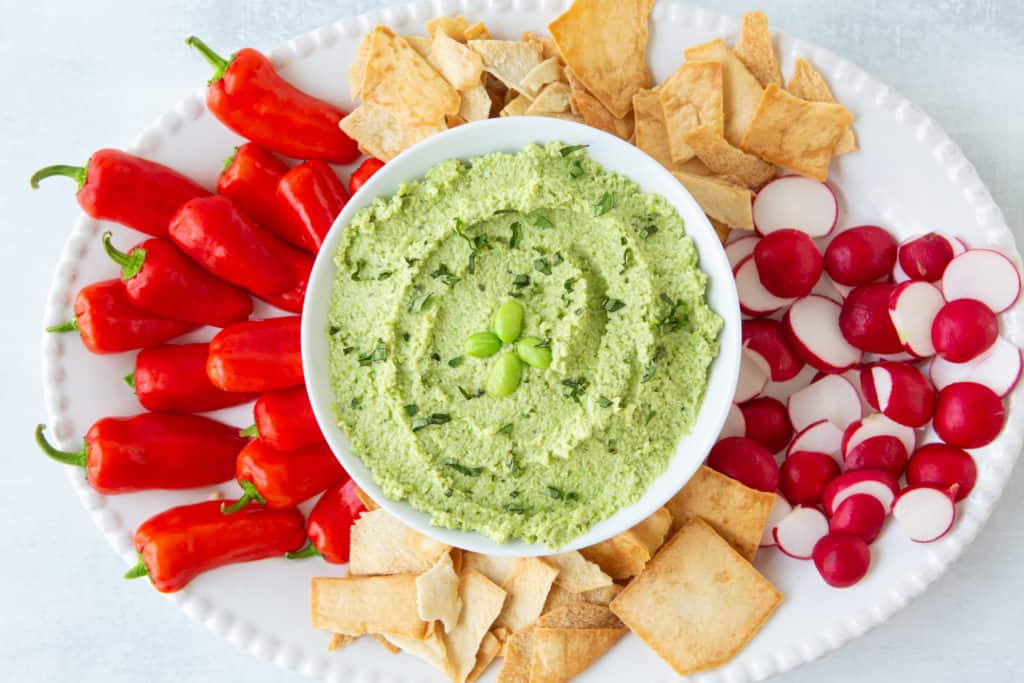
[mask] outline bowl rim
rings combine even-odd
[[[429,137],[402,152],[373,175],[349,200],[324,239],[309,277],[301,324],[301,353],[306,387],[316,419],[331,450],[355,482],[382,508],[419,533],[451,546],[492,555],[527,557],[565,552],[596,544],[631,528],[653,514],[689,481],[713,446],[731,408],[741,362],[740,309],[731,267],[715,230],[693,197],[670,172],[640,149],[609,133],[575,122],[545,117],[526,116],[491,119],[464,124]],[[333,258],[345,228],[356,212],[372,203],[376,197],[392,195],[401,183],[421,178],[428,169],[450,158],[471,158],[498,151],[520,151],[530,142],[541,144],[551,141],[588,145],[588,153],[607,170],[626,176],[638,184],[643,192],[660,194],[680,213],[699,253],[699,268],[708,275],[707,302],[724,321],[719,337],[719,352],[708,371],[708,383],[692,430],[682,437],[665,470],[649,483],[643,495],[631,505],[625,506],[557,549],[516,539],[501,544],[480,533],[430,525],[430,515],[405,502],[386,498],[360,457],[354,453],[345,434],[333,418],[326,329],[330,297],[336,274]],[[463,154],[446,153],[455,143],[479,150]]]

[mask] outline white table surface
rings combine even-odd
[[[38,454],[31,440],[31,427],[44,418],[38,351],[43,306],[50,274],[77,210],[69,187],[58,181],[33,194],[26,181],[33,170],[49,163],[81,163],[97,147],[130,145],[138,131],[208,77],[209,68],[186,49],[183,39],[195,31],[216,47],[267,47],[337,18],[385,4],[371,0],[90,0],[0,0],[0,291],[5,299],[1,343],[0,422],[6,443],[0,450],[0,534],[6,549],[0,556],[0,681],[152,682],[233,680],[255,683],[304,680],[236,650],[190,621],[143,582],[126,583],[121,577],[125,568],[83,512],[57,467]],[[832,0],[828,2],[761,1],[774,26],[845,55],[919,104],[947,130],[977,166],[1019,239],[1024,219],[1021,179],[1024,161],[1024,0],[938,0],[934,1]],[[904,681],[1007,683],[1024,679],[1024,601],[1024,477],[1018,469],[992,519],[959,563],[919,599],[881,627],[821,661],[782,677],[788,683]],[[739,0],[704,3],[738,15],[752,6]]]

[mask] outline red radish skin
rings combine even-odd
[[[858,470],[843,473],[831,481],[822,494],[822,503],[827,515],[833,515],[837,507],[848,497],[858,494],[867,494],[876,497],[886,510],[890,510],[898,491],[897,480],[895,476],[883,470]]]
[[[773,295],[784,298],[797,298],[805,296],[811,292],[821,275],[823,267],[822,257],[810,236],[799,230],[788,228],[775,231],[762,238],[754,250],[753,255],[761,283]]]
[[[969,449],[983,447],[992,442],[1002,430],[1005,420],[1005,410],[1001,399],[989,388],[973,382],[962,382],[948,386],[939,392],[933,423],[935,431],[942,440],[951,445]]]
[[[774,492],[778,487],[779,472],[777,464],[769,451],[756,441],[743,437],[731,437],[717,442],[709,454],[706,464],[713,469],[733,478],[751,488],[767,492]]]
[[[943,274],[941,286],[946,299],[952,301],[959,299],[975,299],[984,303],[996,313],[1002,313],[1017,301],[1021,290],[1021,281],[1016,265],[1001,253],[988,249],[971,249],[957,256],[950,262]]]
[[[904,445],[896,436],[882,435],[869,438],[859,443],[844,454],[844,461],[848,471],[867,469],[885,470],[898,477],[903,471],[908,459],[908,454]]]
[[[924,426],[933,418],[935,403],[935,390],[927,378],[915,367],[902,363],[886,362],[864,368],[860,371],[860,384],[866,400],[874,408],[896,423],[915,428]]]
[[[936,352],[932,342],[932,328],[936,315],[946,303],[942,293],[934,284],[918,281],[909,281],[897,285],[892,292],[889,303],[889,316],[905,351],[917,357],[930,357]]]
[[[773,505],[769,512],[762,535],[760,543],[760,547],[771,547],[775,545],[774,532],[776,525],[792,511],[792,506],[780,494],[776,493]]]
[[[840,429],[844,429],[861,418],[861,402],[857,391],[849,381],[838,375],[827,375],[789,396],[788,409],[791,423],[795,429],[802,430],[820,420],[827,420]]]
[[[919,543],[927,543],[935,541],[944,536],[954,524],[956,513],[954,495],[949,491],[931,487],[911,486],[900,492],[893,505],[892,512],[894,518],[910,539]]]
[[[856,494],[847,498],[838,506],[829,523],[830,531],[841,533],[851,533],[861,538],[868,544],[873,543],[882,529],[887,513],[877,498],[866,494]]]
[[[947,266],[954,258],[953,246],[946,237],[935,232],[931,232],[908,241],[899,246],[898,255],[899,264],[904,273],[913,280],[932,282],[938,281],[942,276]]]
[[[760,279],[753,254],[739,263],[734,270],[734,277],[741,309],[744,314],[756,317],[770,315],[791,304],[793,299],[777,297],[766,289]]]
[[[791,453],[783,462],[779,471],[779,489],[791,504],[812,505],[819,503],[826,486],[840,474],[839,464],[830,456],[823,453],[804,451]]]
[[[851,425],[844,432],[842,444],[843,453],[847,454],[863,442],[878,436],[891,436],[900,441],[907,455],[913,452],[916,445],[917,434],[913,428],[898,424],[880,413],[873,413],[863,418],[858,422]]]
[[[795,302],[786,313],[782,323],[788,341],[806,363],[818,370],[828,373],[840,373],[856,365],[861,361],[862,353],[845,339],[839,328],[839,321],[842,308],[838,303],[821,296],[811,295]]]
[[[948,303],[939,310],[934,320],[931,332],[933,346],[940,357],[951,362],[962,363],[974,359],[990,348],[999,336],[999,323],[997,317],[988,306],[979,301],[971,299],[958,299]]]
[[[897,243],[890,233],[878,226],[865,225],[852,228],[839,233],[830,243],[826,249],[824,257],[824,269],[835,283],[848,286],[860,286],[888,277],[896,261],[897,251]]]
[[[960,382],[975,382],[986,386],[999,396],[1004,397],[1016,386],[1021,376],[1024,363],[1020,348],[1000,337],[990,349],[977,358],[962,364],[953,363],[937,357],[933,359],[929,367],[929,376],[936,389],[941,390],[950,385]]]
[[[731,268],[735,268],[739,263],[747,257],[752,255],[756,246],[760,239],[757,235],[746,235],[730,242],[725,245],[724,249]]]
[[[834,459],[841,453],[843,431],[827,420],[822,419],[808,426],[796,435],[787,450],[787,457],[799,451],[807,451],[825,453]]]
[[[793,429],[790,422],[786,406],[777,399],[770,397],[762,397],[742,403],[739,407],[742,412],[746,431],[745,436],[759,442],[772,453],[776,453],[786,448],[793,435]]]
[[[780,229],[794,228],[802,231],[815,238],[825,236],[833,230],[838,218],[838,202],[833,191],[825,184],[799,175],[790,175],[777,178],[764,186],[755,196],[752,207],[753,220],[756,230],[762,237]]]
[[[746,436],[746,427],[742,411],[735,403],[730,408],[718,439],[733,437],[741,437]]]
[[[776,524],[773,530],[773,536],[775,543],[783,553],[797,559],[811,559],[815,544],[828,533],[828,520],[817,508],[805,506],[795,506],[792,511]]]
[[[945,490],[955,491],[954,497],[957,502],[967,497],[974,488],[977,477],[977,467],[972,457],[964,450],[946,444],[934,443],[919,448],[910,459],[906,469],[907,484],[911,486],[929,486]]]
[[[862,286],[854,289],[844,301],[838,323],[843,336],[849,344],[863,351],[880,354],[894,354],[903,351],[903,345],[889,314],[889,303],[896,285],[885,283],[879,283]]]
[[[804,362],[788,342],[781,323],[770,319],[755,319],[742,322],[742,341],[744,346],[759,353],[767,362],[771,372],[770,379],[774,382],[782,382],[794,378],[804,366]]]
[[[734,398],[735,403],[742,403],[750,400],[759,395],[767,383],[770,373],[767,361],[756,352],[749,349],[742,349],[741,366]]]
[[[811,552],[815,566],[825,582],[834,588],[849,588],[864,578],[870,568],[871,554],[867,543],[857,535],[849,533],[832,532],[820,539]]]

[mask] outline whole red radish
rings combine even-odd
[[[804,363],[787,339],[780,322],[772,319],[754,319],[742,321],[742,341],[744,346],[759,353],[769,364],[772,381],[779,382],[786,381],[796,376],[804,366]]]
[[[839,318],[839,326],[844,338],[853,346],[864,351],[881,354],[895,354],[903,351],[903,346],[889,314],[889,302],[896,285],[885,283],[864,285],[853,290],[844,301]]]
[[[824,257],[824,269],[835,282],[849,286],[858,286],[868,284],[887,277],[895,264],[897,252],[897,242],[887,231],[880,227],[872,225],[865,225],[852,228],[839,233],[831,242],[826,249]]]
[[[887,514],[882,504],[873,496],[866,494],[856,494],[845,499],[836,509],[830,521],[830,530],[834,532],[842,532],[855,534],[870,544],[876,539],[882,528]]]
[[[839,464],[827,454],[805,451],[799,451],[791,454],[783,461],[779,471],[779,489],[791,504],[813,505],[821,501],[822,494],[829,482],[840,474]]]
[[[963,382],[949,385],[939,393],[933,423],[936,432],[942,440],[949,444],[963,448],[980,448],[992,442],[1002,430],[1005,420],[1005,410],[1001,399],[990,389],[980,384],[969,382]]]
[[[916,368],[904,363],[884,362],[871,366],[862,368],[860,372],[860,382],[864,397],[868,404],[895,422],[912,427],[922,427],[932,419],[935,403],[935,391],[928,379]]]
[[[759,277],[765,288],[773,295],[786,298],[798,298],[810,293],[822,273],[823,263],[822,257],[810,236],[799,230],[788,228],[775,231],[763,237],[756,246],[753,253]]]
[[[903,243],[898,249],[898,259],[901,267],[910,279],[931,282],[937,281],[941,278],[946,267],[954,257],[954,251],[949,239],[935,232],[931,232]]]
[[[870,566],[871,554],[867,543],[860,536],[850,533],[831,532],[819,540],[813,550],[813,561],[820,575],[831,586],[838,588],[847,588],[859,582],[866,574]]]
[[[999,323],[997,317],[987,305],[979,301],[971,299],[958,299],[945,304],[937,313],[931,328],[932,342],[938,355],[944,359],[956,363],[962,363],[972,360],[991,347],[999,336]]]
[[[759,442],[773,454],[785,448],[793,434],[793,430],[786,406],[777,399],[770,397],[761,397],[743,403],[739,407],[743,415],[746,429],[745,436]]]
[[[752,439],[741,437],[730,437],[719,441],[711,450],[706,463],[710,467],[737,480],[750,488],[773,493],[778,487],[779,472],[778,467],[771,453],[763,446]]]
[[[955,500],[959,501],[967,497],[974,487],[977,479],[977,467],[972,457],[962,449],[942,443],[932,443],[919,448],[911,457],[906,469],[907,484],[911,486],[927,486],[954,491]]]

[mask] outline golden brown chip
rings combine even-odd
[[[623,586],[616,584],[611,585],[598,588],[583,592],[578,594],[584,601],[594,605],[606,606],[623,590]]]
[[[723,40],[718,39],[687,49],[685,53],[687,61],[721,61],[723,72],[723,105],[725,126],[724,133],[727,140],[732,144],[738,146],[754,114],[762,95],[763,89],[761,85],[732,51],[728,50]]]
[[[434,36],[431,49],[431,54],[427,61],[457,90],[463,91],[480,86],[483,69],[482,59],[480,55],[463,44],[453,39],[443,31],[438,31]]]
[[[433,667],[442,671],[447,671],[451,668],[448,653],[444,642],[439,632],[431,632],[424,640],[417,640],[403,636],[391,634],[381,634],[381,640],[387,644],[389,651],[393,648],[415,656]]]
[[[379,107],[363,104],[344,117],[339,125],[344,132],[359,143],[360,150],[366,155],[375,157],[383,161],[389,161],[409,147],[433,134],[445,130],[446,126],[443,120],[433,125],[413,127],[406,126],[396,117]],[[368,510],[376,509],[376,504],[371,500],[372,509],[369,505]]]
[[[752,209],[753,194],[745,187],[710,176],[703,176],[692,173],[676,171],[672,174],[684,185],[706,214],[735,228],[753,230]]]
[[[584,671],[606,652],[628,631],[624,628],[599,629],[555,628],[538,627],[533,630],[533,636],[530,672],[530,683],[565,683]]]
[[[530,670],[532,655],[532,646],[533,626],[511,635],[506,644],[504,663],[498,674],[496,683],[530,683]]]
[[[831,103],[836,102],[833,94],[821,74],[803,58],[798,58],[795,64],[793,74],[786,89],[792,94],[809,101]],[[833,151],[834,156],[857,150],[857,141],[852,127],[848,127],[844,132]]]
[[[499,586],[505,584],[517,566],[516,558],[508,556],[493,556],[467,551],[463,551],[463,571],[471,569],[479,572]]]
[[[397,634],[420,640],[426,637],[429,625],[419,618],[416,603],[416,574],[397,574],[389,576],[327,578],[321,577],[313,578],[311,584],[311,615],[313,627],[353,636],[377,633]]]
[[[362,86],[365,75],[367,61],[369,54],[372,36],[371,32],[363,35],[357,48],[355,56],[348,70],[350,94],[353,100],[357,100],[361,96],[362,90]]]
[[[740,144],[740,148],[774,164],[821,181],[827,180],[830,161],[837,143],[852,121],[851,113],[839,104],[808,101],[795,96],[773,84],[766,89],[752,121]]]
[[[543,557],[545,562],[559,570],[558,577],[554,580],[562,587],[573,592],[580,592],[612,584],[612,579],[602,571],[599,566],[587,560],[576,550]]]
[[[525,113],[529,115],[540,114],[565,113],[569,112],[569,103],[571,96],[571,91],[568,85],[560,82],[553,82],[544,87],[529,106]]]
[[[388,641],[385,637],[379,634],[373,634],[370,636],[391,654],[394,655],[401,653],[402,649]]]
[[[612,611],[657,654],[682,675],[717,667],[729,661],[761,627],[782,600],[781,594],[703,520],[696,518],[686,523],[680,530],[610,605]]]
[[[740,36],[734,48],[735,54],[762,86],[766,86],[771,83],[782,86],[782,76],[774,49],[766,15],[761,11],[755,11],[744,14]]]
[[[500,112],[500,116],[520,116],[525,115],[532,101],[524,95],[518,95],[507,103]]]
[[[632,109],[632,96],[638,89],[650,87],[651,79],[646,63],[645,53],[648,35],[648,18],[655,0],[575,0],[569,9],[549,24],[549,29],[561,55],[587,89],[617,118],[623,118]]]
[[[363,102],[383,109],[394,116],[405,125],[412,127],[433,125],[442,120],[446,114],[457,114],[459,107],[459,94],[407,41],[384,26],[377,26],[373,32],[362,87]]]
[[[431,568],[418,576],[416,580],[418,613],[421,619],[427,622],[441,621],[446,632],[450,632],[457,624],[462,607],[462,602],[459,593],[459,579],[449,553],[445,553]]]
[[[536,97],[541,90],[548,84],[560,81],[563,77],[563,69],[558,60],[554,58],[550,58],[541,62],[527,73],[523,78],[520,84],[520,89],[526,94],[531,97]]]
[[[463,33],[464,41],[475,40],[481,39],[486,40],[491,39],[491,35],[485,24],[482,22],[476,22],[465,29]]]
[[[480,647],[476,655],[476,660],[473,668],[466,677],[466,683],[473,683],[483,674],[498,655],[502,648],[502,642],[492,633],[488,631],[481,642]]]
[[[355,493],[368,512],[379,508],[379,505],[371,498],[360,487],[355,487]]]
[[[694,127],[706,125],[722,131],[724,125],[723,102],[723,71],[721,63],[714,61],[691,61],[684,64],[658,88],[658,98],[662,106],[673,162],[683,162],[693,157],[693,151],[684,141],[684,134]]]
[[[491,40],[473,40],[467,44],[482,57],[485,70],[498,79],[509,88],[519,90],[523,79],[537,66],[542,62],[541,54],[533,45],[515,41]]]
[[[592,629],[615,628],[623,628],[623,623],[612,611],[609,607],[585,602],[567,604],[560,608],[545,614],[537,620],[537,626],[555,628],[588,628]]]
[[[364,512],[351,528],[349,572],[353,575],[376,575],[414,572],[419,573],[430,569],[439,557],[448,551],[450,547],[428,538],[408,527],[384,510]]]
[[[600,566],[603,571],[614,579],[626,579],[638,574],[662,544],[671,523],[671,516],[667,509],[661,508],[648,518],[634,527],[616,536],[579,551],[587,559]]]
[[[684,143],[690,147],[698,158],[714,173],[720,175],[732,175],[739,179],[742,184],[752,189],[759,188],[774,177],[776,169],[772,165],[731,145],[722,135],[722,131],[710,126],[699,126],[688,131],[683,136]]]
[[[646,153],[667,169],[671,170],[674,166],[663,109],[656,89],[641,89],[634,94],[633,101],[635,120],[635,138],[636,146]]]
[[[333,652],[346,646],[353,642],[358,638],[346,634],[334,633],[328,643],[327,648],[327,652]]]
[[[521,41],[532,44],[537,49],[541,52],[542,58],[546,60],[553,58],[558,60],[559,64],[564,64],[560,53],[554,42],[550,37],[537,35],[531,32],[524,32],[521,37]]]
[[[419,54],[425,59],[429,59],[433,42],[431,38],[422,36],[404,35],[401,37]]]
[[[452,631],[442,636],[448,654],[449,668],[446,672],[451,680],[457,683],[463,683],[476,664],[476,659],[481,643],[501,611],[506,597],[506,592],[476,570],[464,570],[460,578],[459,592],[464,606],[457,625]]]
[[[676,165],[675,170],[684,173],[700,176],[710,176],[714,175],[703,163],[699,158],[695,157],[687,161]]]
[[[461,16],[455,16],[453,17],[445,16],[443,17],[438,17],[427,22],[426,27],[429,35],[433,38],[439,33],[444,33],[453,39],[460,41],[464,40],[465,33],[469,26],[468,20]]]
[[[714,229],[722,245],[724,246],[731,232],[731,228],[725,224],[713,218],[708,217],[709,221]]]
[[[491,98],[486,89],[483,85],[478,85],[463,92],[459,115],[464,120],[468,122],[488,119],[490,114],[492,103]]]
[[[584,597],[585,593],[576,593],[567,590],[556,583],[551,588],[549,592],[543,609],[541,614],[546,614],[556,610],[568,604],[582,602],[586,601]]]
[[[622,120],[616,117],[595,97],[590,93],[580,81],[570,74],[569,79],[570,88],[572,93],[571,106],[571,111],[578,114],[586,124],[627,140],[631,137],[633,130],[633,122],[632,115]]]
[[[752,560],[758,548],[765,524],[775,498],[773,493],[754,490],[728,476],[703,465],[689,481],[666,505],[672,516],[672,525],[670,533],[674,533],[692,518],[698,517],[703,519],[747,560]]]
[[[516,632],[536,621],[543,609],[548,595],[558,573],[557,569],[537,558],[517,558],[514,568],[501,586],[508,594],[503,610],[495,622],[495,628],[504,628],[511,632]]]

